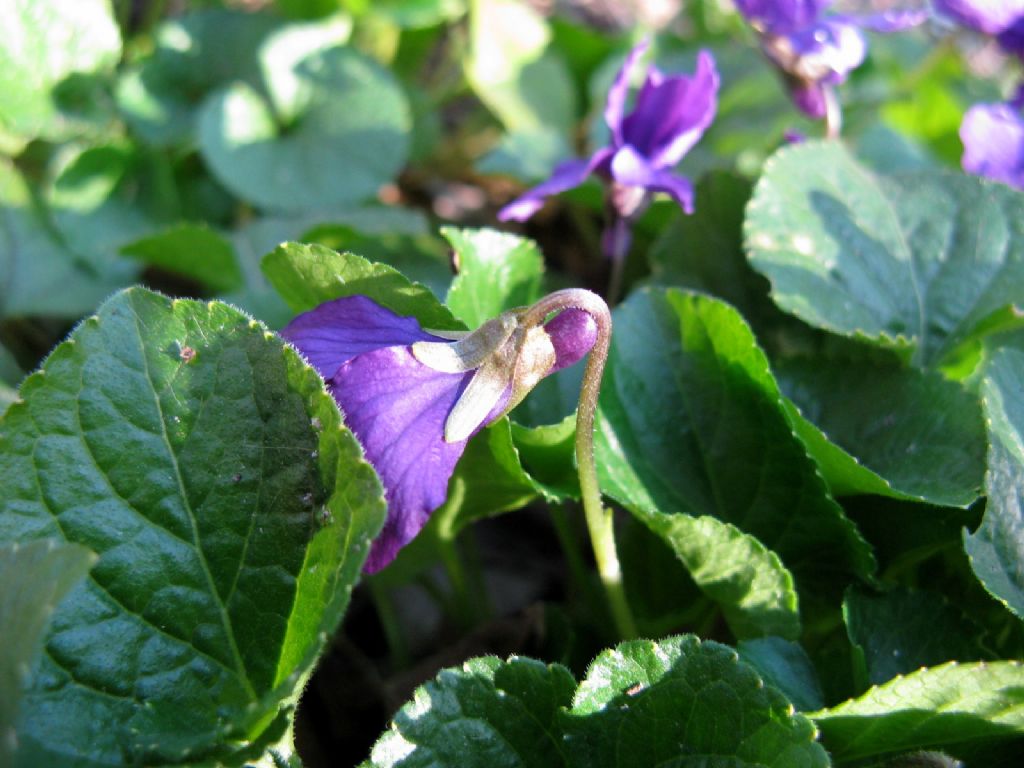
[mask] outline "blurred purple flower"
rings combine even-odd
[[[902,30],[922,23],[927,17],[926,11],[894,11],[864,16],[826,15],[825,11],[833,0],[735,0],[737,8],[760,36],[762,50],[781,72],[796,106],[807,115],[817,119],[829,117],[829,111],[834,104],[833,87],[845,81],[850,72],[863,62],[868,48],[861,30],[866,29],[884,33]],[[837,113],[830,118],[838,121]]]
[[[1024,59],[1024,0],[934,0],[935,7],[938,12],[965,26],[994,37],[1006,51]]]
[[[604,249],[609,256],[622,259],[628,249],[631,220],[641,213],[654,191],[669,194],[687,213],[693,212],[693,189],[689,180],[671,171],[700,138],[713,119],[716,111],[719,79],[713,58],[707,50],[699,53],[694,76],[668,75],[651,65],[631,112],[626,114],[630,72],[647,48],[648,42],[642,42],[629,52],[608,93],[604,113],[605,121],[610,131],[610,144],[598,150],[588,159],[576,159],[559,165],[550,178],[502,208],[498,215],[499,220],[525,221],[542,207],[544,198],[580,185],[591,174],[597,174],[608,186],[607,204],[610,220],[604,236]]]
[[[1024,118],[1020,112],[1024,104],[1024,87],[1016,100],[1010,103],[975,105],[967,111],[961,125],[960,134],[965,149],[962,160],[964,170],[1024,190]]]
[[[296,317],[281,333],[320,374],[343,412],[345,423],[360,441],[366,457],[381,479],[388,505],[387,519],[379,536],[374,540],[364,570],[369,573],[382,569],[424,527],[431,513],[445,502],[449,480],[469,438],[515,406],[543,376],[579,361],[596,342],[596,324],[589,314],[577,309],[565,309],[542,327],[522,328],[515,312],[506,313],[457,339],[423,330],[414,318],[401,317],[362,295],[332,300]]]

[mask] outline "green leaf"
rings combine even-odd
[[[390,728],[374,746],[368,765],[378,768],[456,767],[461,768],[550,768],[565,764],[564,746],[558,727],[558,712],[571,704],[575,682],[570,672],[560,665],[547,665],[530,659],[513,657],[504,663],[492,656],[469,660],[461,668],[442,670],[436,678],[417,689],[412,700],[396,714]]]
[[[558,163],[573,155],[566,133],[558,129],[541,127],[504,134],[496,146],[480,159],[476,164],[476,169],[483,174],[505,174],[526,182],[538,182],[549,177]]]
[[[209,760],[235,766],[283,732],[304,678],[342,616],[372,538],[382,523],[385,507],[380,485],[316,373],[276,336],[229,305],[167,299],[139,288],[117,294],[72,334],[21,387],[20,398],[0,420],[0,495],[5,501],[0,540],[28,541],[46,537],[85,545],[100,555],[87,584],[54,613],[43,656],[23,699],[19,730],[21,767],[76,760],[91,764],[154,763]]]
[[[0,251],[0,317],[33,315],[75,318],[91,310],[107,295],[117,288],[117,280],[98,275],[64,245],[47,225],[44,210],[35,204],[27,184],[12,164],[0,160],[0,232],[6,244]]]
[[[284,243],[263,259],[262,266],[265,275],[295,312],[307,311],[327,301],[349,295],[365,295],[398,314],[416,317],[424,328],[455,330],[464,328],[428,289],[417,283],[413,283],[392,267],[369,261],[352,253],[338,253],[322,246]]]
[[[476,520],[521,508],[538,496],[537,488],[522,468],[507,418],[502,418],[473,438],[468,444],[449,483],[447,500],[443,506],[433,514],[444,520],[444,537],[451,538],[468,525]]]
[[[119,108],[132,129],[150,143],[162,145],[192,141],[198,112],[207,97],[218,88],[236,81],[250,85],[262,93],[267,92],[266,79],[272,76],[288,77],[295,60],[346,42],[351,32],[351,20],[337,15],[313,22],[283,24],[282,20],[270,14],[210,8],[165,21],[156,30],[153,51],[126,68],[119,80],[116,95]]]
[[[456,19],[466,12],[466,0],[374,0],[370,2],[363,0],[350,0],[349,6],[365,2],[369,12],[387,19],[403,29],[418,29],[433,26]]]
[[[15,724],[26,674],[41,651],[43,637],[53,611],[64,597],[86,574],[97,558],[88,548],[75,544],[59,543],[53,540],[39,540],[20,545],[16,543],[0,546],[0,625],[3,629],[3,642],[0,646],[0,764],[12,765],[18,742]]]
[[[974,335],[976,326],[992,313],[1024,297],[1024,195],[1005,186],[960,173],[928,171],[889,176],[876,174],[861,165],[837,142],[811,142],[779,151],[767,164],[747,210],[746,239],[752,265],[771,281],[774,301],[783,309],[820,328],[894,348],[911,347],[916,365],[933,365]]]
[[[880,595],[852,588],[847,593],[843,606],[844,618],[850,639],[863,659],[868,684],[880,684],[898,675],[910,673],[922,667],[935,666],[948,661],[970,661],[988,659],[990,655],[979,642],[984,633],[981,627],[966,617],[963,612],[952,605],[940,593],[899,587]]]
[[[978,498],[984,473],[984,429],[980,405],[975,395],[934,372],[866,361],[847,361],[816,358],[801,358],[781,362],[776,368],[780,386],[800,411],[794,421],[808,420],[814,427],[800,426],[835,493],[866,492],[920,500],[939,505],[966,507]],[[822,444],[821,438],[810,433],[815,429],[843,452]]]
[[[687,569],[704,594],[720,605],[731,630],[738,639],[775,635],[796,640],[801,630],[797,595],[792,576],[775,553],[767,549],[755,538],[726,523],[709,516],[693,517],[688,515],[651,513],[636,508],[633,513],[668,545]]]
[[[301,236],[284,238],[302,242],[322,244],[336,251],[357,253],[367,259],[393,267],[412,281],[422,283],[436,296],[445,295],[452,281],[453,275],[449,250],[440,239],[431,234],[409,234],[398,232],[363,233],[350,224],[340,223],[324,223],[302,232]],[[356,222],[360,217],[353,217]]]
[[[601,394],[596,450],[602,487],[609,496],[653,519],[681,514],[716,517],[751,535],[780,556],[802,586],[831,592],[852,574],[870,575],[875,565],[870,549],[830,496],[816,468],[792,430],[768,364],[746,324],[732,307],[708,297],[676,290],[636,292],[614,312],[615,333]]]
[[[144,174],[142,154],[136,148],[122,142],[87,148],[79,153],[67,152],[67,162],[47,192],[46,201],[63,242],[95,272],[119,280],[124,284],[135,282],[138,266],[117,257],[122,246],[151,232],[165,220],[166,214],[145,190],[153,184],[152,174]]]
[[[800,644],[777,637],[765,637],[740,642],[737,647],[740,658],[749,664],[764,678],[765,682],[778,688],[801,712],[823,708],[824,698],[813,664]]]
[[[359,201],[373,195],[381,185],[393,179],[406,161],[411,120],[408,105],[399,86],[387,71],[351,49],[334,48],[292,63],[292,68],[278,71],[266,85],[266,96],[250,85],[238,82],[216,93],[205,102],[199,117],[199,143],[201,153],[219,180],[236,195],[263,208],[285,211],[322,210]]]
[[[996,352],[986,366],[986,374],[981,386],[989,437],[988,468],[985,478],[987,505],[981,525],[974,534],[964,533],[964,546],[975,574],[990,593],[1020,618],[1024,619],[1024,479],[1024,398],[1021,391],[1021,382],[1024,375],[1024,351],[1008,347]]]
[[[450,288],[445,302],[455,316],[471,328],[475,328],[506,310],[531,304],[540,297],[544,265],[542,255],[534,242],[509,234],[489,229],[473,230],[445,227],[441,231],[454,250],[457,267],[457,275]]]
[[[64,127],[57,99],[60,87],[76,75],[85,75],[112,70],[121,55],[120,33],[112,14],[109,0],[0,0],[0,16],[4,21],[0,44],[0,131],[29,139],[41,138],[60,139]]]
[[[380,738],[364,766],[414,768],[421,766],[472,768],[646,766],[670,766],[824,768],[829,765],[825,751],[814,741],[815,729],[809,720],[793,712],[791,704],[777,691],[764,685],[756,673],[725,646],[688,636],[671,638],[660,642],[632,641],[598,655],[579,688],[566,668],[514,656],[504,663],[493,657],[475,658],[457,669],[447,669],[416,691],[414,698],[397,713],[389,730]]]
[[[643,640],[627,642],[596,657],[574,698],[572,709],[564,721],[569,766],[710,766],[736,768],[760,766],[784,768],[829,766],[827,754],[815,741],[816,732],[811,722],[793,711],[792,705],[776,689],[765,686],[759,676],[729,647],[685,635],[656,642]]]
[[[515,0],[474,0],[470,3],[469,54],[465,66],[468,79],[476,95],[501,121],[509,132],[532,132],[546,127],[559,129],[564,136],[570,134],[576,121],[576,92],[568,67],[558,53],[548,48],[551,32],[544,18],[527,5]]]
[[[822,741],[836,761],[843,763],[865,758],[919,749],[941,749],[957,756],[964,755],[981,745],[1024,735],[1024,668],[1017,662],[958,664],[954,662],[938,667],[924,669],[873,688],[857,699],[809,715],[820,729]]]
[[[557,424],[534,427],[528,427],[512,422],[512,437],[524,469],[540,492],[550,501],[560,501],[568,498],[580,499],[579,478],[575,462],[576,417],[573,413]]]
[[[227,239],[203,224],[182,223],[122,247],[121,253],[150,265],[192,278],[218,292],[230,291],[241,287],[243,280],[234,248]]]
[[[695,186],[695,212],[691,215],[679,214],[655,242],[648,255],[653,277],[659,284],[687,287],[710,293],[730,303],[752,321],[759,311],[773,307],[767,296],[767,284],[763,277],[752,270],[746,260],[743,248],[743,211],[751,195],[752,185],[748,179],[740,175],[718,171],[704,175]]]

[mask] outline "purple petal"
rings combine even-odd
[[[923,24],[929,17],[928,11],[924,9],[911,9],[909,10],[892,10],[874,14],[855,16],[837,16],[832,18],[840,18],[856,25],[861,28],[884,34],[906,30]]]
[[[1024,118],[1008,104],[979,104],[968,110],[961,125],[960,134],[965,149],[961,164],[966,171],[1008,184],[1019,189],[1024,189]]]
[[[735,0],[736,7],[750,23],[761,27],[763,31],[776,35],[787,35],[813,24],[819,19],[826,8],[831,4],[831,0]]]
[[[378,474],[384,487],[388,506],[387,520],[381,533],[374,541],[364,570],[372,574],[392,561],[400,548],[409,542],[425,525],[431,512],[445,502],[449,480],[467,442],[446,443],[442,438],[445,420],[472,374],[445,374],[428,368],[415,359],[407,347],[388,347],[363,354],[342,365],[328,384],[344,414],[345,422],[362,444],[366,457]]]
[[[825,92],[825,87],[821,83],[793,81],[790,85],[790,94],[796,107],[813,119],[823,119],[827,112],[827,98]]]
[[[934,7],[940,13],[963,25],[990,35],[999,35],[1019,24],[1024,15],[1024,0],[934,0]]]
[[[649,46],[649,41],[645,39],[631,50],[627,55],[608,93],[604,113],[605,120],[613,138],[613,144],[617,146],[622,144],[622,122],[629,91],[629,76],[638,59],[645,53]]]
[[[867,51],[867,43],[856,25],[839,17],[833,17],[793,34],[788,38],[793,54],[792,60],[783,67],[787,72],[804,81],[826,82],[836,84],[844,81],[849,73],[863,62]]]
[[[694,76],[665,76],[653,67],[638,96],[634,111],[623,121],[622,144],[630,144],[658,168],[672,168],[699,139],[713,120],[717,105],[718,75],[712,55],[706,51],[700,51]]]
[[[688,214],[693,212],[693,188],[689,180],[664,169],[656,167],[632,147],[628,145],[619,150],[612,159],[611,172],[615,181],[628,186],[640,187],[655,192],[663,192],[669,194]]]
[[[440,340],[422,330],[415,318],[399,316],[365,296],[355,295],[332,300],[297,316],[279,333],[294,346],[325,379],[329,379],[341,365],[360,354],[384,347],[409,345],[417,341],[436,341]]]
[[[531,189],[502,208],[496,216],[502,221],[526,221],[543,206],[544,198],[578,186],[607,160],[611,153],[611,149],[605,148],[600,150],[587,160],[577,159],[565,162],[556,167],[551,178]]]
[[[571,308],[563,311],[543,326],[550,337],[556,353],[556,361],[551,373],[573,365],[585,356],[595,344],[597,337],[597,325],[592,316],[583,310]]]

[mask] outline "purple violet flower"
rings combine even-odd
[[[1024,87],[1016,99],[1010,103],[988,104],[978,104],[970,108],[964,116],[959,132],[965,149],[962,159],[963,170],[1024,190],[1024,116],[1020,113],[1024,103]]]
[[[369,573],[382,569],[424,527],[431,513],[445,502],[449,480],[470,437],[518,404],[541,378],[581,360],[595,343],[598,328],[590,314],[578,309],[565,309],[542,326],[524,327],[516,310],[505,313],[470,333],[429,332],[422,329],[414,318],[399,316],[364,296],[351,296],[330,301],[296,317],[281,333],[320,373],[384,486],[388,507],[387,519],[380,534],[373,542],[364,570]]]
[[[544,199],[579,185],[594,173],[606,183],[609,220],[602,244],[607,255],[620,261],[630,246],[630,222],[643,211],[655,191],[670,195],[688,214],[693,212],[693,188],[689,180],[671,171],[696,143],[713,120],[716,111],[719,80],[713,57],[706,51],[700,52],[694,75],[667,75],[653,65],[649,68],[631,113],[626,114],[630,72],[649,45],[645,40],[629,52],[608,93],[603,117],[610,131],[610,144],[596,151],[590,158],[567,161],[558,166],[550,179],[531,189],[499,211],[499,220],[525,221],[542,207]]]
[[[1024,59],[1024,0],[934,0],[934,5],[937,11],[960,24],[996,38],[1003,49],[1012,54]]]
[[[833,0],[735,0],[737,8],[759,35],[763,52],[781,72],[796,106],[811,118],[828,120],[831,135],[838,135],[839,114],[833,88],[845,81],[850,72],[863,62],[868,48],[861,30],[866,29],[884,33],[898,31],[923,23],[927,17],[926,11],[896,11],[864,16],[826,15],[825,11]]]

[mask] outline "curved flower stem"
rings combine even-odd
[[[527,309],[521,322],[527,327],[541,323],[552,312],[573,308],[587,312],[597,324],[597,339],[589,355],[582,383],[576,419],[576,454],[583,507],[600,579],[605,590],[618,634],[625,639],[636,637],[636,626],[626,598],[615,543],[612,511],[602,505],[594,451],[594,426],[601,381],[610,346],[612,327],[611,315],[607,305],[598,295],[583,289],[565,289],[549,294]]]

